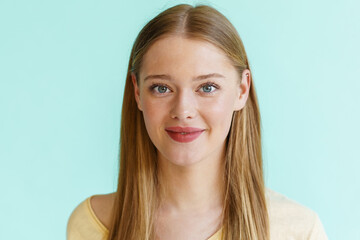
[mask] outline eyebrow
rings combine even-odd
[[[202,80],[210,78],[225,78],[224,76],[218,73],[209,73],[211,74],[202,75],[198,76],[192,80],[195,81]],[[171,81],[172,79],[170,75],[162,74],[157,74],[155,75],[149,75],[144,78],[144,81],[151,79],[158,79],[169,80]]]

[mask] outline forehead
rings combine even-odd
[[[218,72],[222,74],[225,74],[230,71],[235,71],[235,69],[228,58],[223,51],[211,43],[201,40],[187,38],[179,36],[169,36],[158,40],[149,48],[144,57],[140,73],[140,78],[147,74],[168,74],[176,76],[180,76],[189,75],[189,77],[196,75],[207,74],[210,72]]]

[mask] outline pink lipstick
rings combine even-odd
[[[187,143],[185,142],[190,142],[194,140],[200,136],[205,129],[196,128],[190,127],[181,127],[175,126],[177,127],[171,127],[165,128],[166,131],[170,137],[174,140],[178,142]]]

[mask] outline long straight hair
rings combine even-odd
[[[168,9],[162,12],[149,22],[140,32],[136,39],[131,52],[127,75],[123,101],[120,144],[120,169],[111,225],[108,240],[136,240],[140,239],[149,240],[155,239],[154,224],[154,216],[158,207],[157,152],[147,133],[142,113],[138,108],[135,100],[134,89],[131,79],[131,74],[135,74],[137,81],[139,81],[139,73],[144,55],[153,43],[163,37],[174,35],[206,41],[211,43],[223,51],[240,74],[246,69],[250,69],[244,46],[235,28],[221,13],[211,7],[202,5],[194,7],[190,5],[182,4]],[[269,240],[269,223],[265,195],[265,188],[263,178],[260,125],[260,114],[254,84],[251,85],[248,99],[243,109],[234,112],[230,129],[226,142],[225,170],[225,190],[222,225],[222,239],[227,240],[239,239],[244,240]]]

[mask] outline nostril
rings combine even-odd
[[[170,116],[172,117],[170,118],[182,120],[185,119],[191,119],[195,117],[195,113],[187,111],[188,112],[176,113],[172,113]]]
[[[190,95],[184,96],[183,94],[179,94],[179,96],[177,96],[177,98],[173,103],[170,113],[171,118],[185,119],[190,119],[195,117],[196,115],[196,104],[190,100],[192,100]]]

